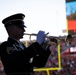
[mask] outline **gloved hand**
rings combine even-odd
[[[45,31],[42,31],[40,30],[37,35],[36,43],[37,42],[40,44],[42,44],[45,39],[46,35],[50,33],[46,33],[45,35]]]

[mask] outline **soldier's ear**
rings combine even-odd
[[[10,33],[13,31],[14,31],[15,26],[14,28],[14,26],[10,26],[6,28],[7,32]]]

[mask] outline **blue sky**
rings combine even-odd
[[[67,2],[66,5],[66,15],[70,15],[70,14],[75,12],[76,10],[76,1],[72,2]]]

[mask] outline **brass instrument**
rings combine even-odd
[[[50,44],[50,39],[52,38],[56,38],[58,42],[59,37],[52,36],[46,35],[45,39],[41,45],[44,49],[45,48]],[[37,34],[35,33],[30,34],[28,33],[24,33],[24,35],[29,35],[30,36],[29,40],[30,38],[30,41],[32,41],[31,38],[31,36],[37,36]]]
[[[44,42],[45,44],[49,44],[51,38],[57,38],[59,37],[51,36],[46,35]],[[28,33],[24,33],[24,35],[29,35],[30,38],[29,38],[31,42],[31,36],[37,36],[37,34],[35,33],[30,34]]]
[[[36,33],[28,34],[30,33],[24,33],[24,35],[34,36],[38,36],[37,35]],[[57,38],[59,37],[52,36],[48,36],[48,35],[44,38]]]

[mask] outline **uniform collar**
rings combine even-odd
[[[8,41],[12,41],[10,42],[14,44],[15,43],[19,44],[18,43],[20,42],[15,39],[10,37],[8,37]]]
[[[21,49],[19,50],[24,50],[24,47],[22,43],[21,42],[9,37],[8,38],[8,42],[10,42],[13,46],[18,48],[18,50]]]

